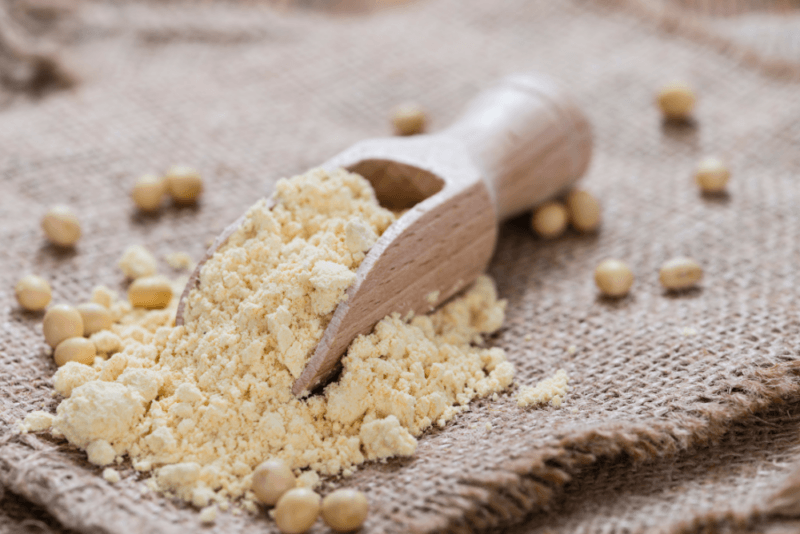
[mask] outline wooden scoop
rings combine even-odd
[[[331,376],[345,350],[356,336],[369,333],[377,322],[392,312],[426,313],[471,283],[486,268],[494,251],[500,221],[525,211],[567,190],[586,170],[591,156],[591,132],[585,116],[554,81],[539,75],[513,75],[477,97],[459,120],[440,134],[362,141],[323,164],[327,170],[343,167],[369,179],[381,204],[392,209],[411,208],[390,226],[369,251],[356,273],[356,280],[347,290],[348,299],[338,305],[313,355],[292,388],[295,395],[304,396]],[[180,299],[175,324],[182,325],[185,300],[198,281],[201,267],[241,224],[243,216],[222,232],[193,273]]]

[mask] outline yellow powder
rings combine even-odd
[[[28,414],[23,422],[19,424],[19,429],[21,433],[38,432],[50,428],[54,418],[52,414],[42,411],[37,410]]]
[[[440,294],[440,290],[436,290],[426,295],[426,300],[431,306],[435,306],[439,299]]]
[[[181,269],[191,271],[195,269],[195,264],[191,257],[186,252],[174,252],[166,255],[164,259],[173,269]]]
[[[74,389],[88,382],[96,379],[99,373],[95,368],[76,362],[68,362],[61,367],[54,377],[54,389],[60,394],[65,397],[69,397]]]
[[[121,454],[125,449],[124,443],[129,439],[131,429],[140,423],[145,412],[145,400],[134,391],[123,384],[111,381],[93,380],[73,389],[70,398],[59,405],[54,425],[72,443],[85,449],[92,443],[99,441],[119,444]]]
[[[501,328],[506,302],[498,300],[492,280],[482,276],[468,291],[429,316],[385,317],[370,334],[356,339],[345,354],[340,380],[327,386],[322,394],[298,400],[290,390],[321,336],[367,250],[395,219],[392,213],[380,207],[368,182],[354,173],[315,171],[277,183],[273,210],[261,201],[249,210],[241,227],[203,267],[199,286],[188,295],[184,326],[173,327],[177,297],[163,310],[134,309],[124,300],[109,304],[116,321],[110,332],[121,341],[117,352],[89,367],[74,363],[61,367],[54,378],[56,389],[67,398],[59,405],[52,430],[88,452],[91,461],[101,466],[128,454],[135,469],[155,473],[148,485],[205,508],[215,501],[224,510],[230,498],[242,498],[244,508],[253,507],[249,490],[253,469],[266,459],[279,458],[294,469],[303,485],[317,486],[320,474],[350,474],[362,461],[415,453],[417,436],[432,424],[443,425],[476,398],[490,396],[510,385],[514,370],[501,349],[479,347],[483,336]],[[185,281],[176,281],[175,296]]]
[[[111,304],[117,299],[117,295],[114,291],[103,285],[99,285],[92,289],[91,302],[103,305],[107,308],[110,308]]]
[[[109,354],[119,351],[122,345],[122,341],[118,335],[108,330],[102,330],[91,335],[89,339],[92,341],[95,346],[97,352],[103,354]]]
[[[345,229],[345,243],[349,251],[353,253],[362,252],[367,252],[377,240],[378,236],[373,229],[363,223],[358,219],[353,219],[346,224]]]
[[[112,446],[106,441],[101,439],[93,441],[86,447],[87,458],[90,463],[100,466],[104,466],[113,462],[116,457],[116,453]]]
[[[321,481],[319,475],[314,471],[307,471],[298,477],[297,476],[296,487],[304,487],[314,489],[320,485]]]
[[[126,276],[131,279],[155,275],[157,271],[157,263],[155,257],[144,247],[140,245],[132,245],[126,249],[118,264],[120,268]]]
[[[112,468],[105,468],[102,473],[103,478],[108,482],[113,484],[119,482],[121,478],[120,474]]]
[[[410,456],[416,451],[417,440],[402,426],[395,415],[390,415],[384,418],[370,421],[365,423],[361,426],[359,436],[365,450],[367,459],[382,459],[392,456]],[[391,402],[391,398],[386,400]]]
[[[200,522],[206,524],[215,523],[217,516],[217,510],[216,506],[209,506],[202,509],[199,515]]]
[[[549,403],[553,406],[560,407],[565,396],[568,391],[568,376],[565,370],[559,369],[554,376],[540,381],[534,386],[521,387],[516,396],[517,402],[520,407],[528,407],[534,405],[539,405]]]

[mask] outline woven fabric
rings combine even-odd
[[[595,131],[595,157],[583,185],[601,197],[605,221],[597,237],[572,234],[551,243],[534,238],[524,217],[504,223],[490,272],[509,302],[506,327],[492,339],[517,367],[517,384],[528,385],[566,368],[573,387],[562,408],[519,409],[511,391],[496,401],[481,401],[444,428],[425,433],[414,457],[364,465],[346,483],[366,492],[372,505],[367,532],[461,532],[506,527],[529,519],[521,531],[693,531],[708,525],[757,530],[762,519],[784,528],[768,499],[792,471],[800,394],[797,262],[800,254],[798,82],[741,64],[735,42],[709,47],[675,34],[651,3],[529,0],[427,0],[346,16],[245,4],[84,4],[45,36],[62,47],[58,59],[73,68],[81,82],[72,89],[30,99],[24,91],[0,112],[0,315],[0,485],[15,496],[3,526],[91,532],[172,533],[200,529],[197,512],[180,503],[142,490],[144,480],[123,463],[123,482],[110,486],[79,450],[48,436],[12,435],[13,424],[33,409],[56,409],[50,379],[55,369],[41,335],[41,315],[21,312],[13,300],[13,284],[28,270],[49,278],[56,302],[82,302],[96,283],[124,289],[117,261],[128,244],[142,243],[159,255],[182,250],[199,259],[207,242],[282,176],[304,171],[360,139],[389,134],[388,111],[399,102],[416,99],[429,109],[432,129],[444,128],[474,94],[507,73],[537,69],[565,82],[587,113]],[[152,218],[136,214],[127,195],[135,176],[182,161],[200,168],[208,187],[199,208],[167,208]],[[652,101],[659,86],[678,77],[690,80],[700,96],[694,126],[663,125]],[[78,210],[85,233],[75,251],[63,252],[43,243],[38,218],[53,203],[68,203]],[[627,260],[638,278],[630,296],[617,302],[598,298],[592,279],[594,265],[608,256]],[[659,264],[678,254],[695,257],[706,269],[702,288],[678,295],[665,294],[656,280]],[[729,196],[701,198],[690,177],[698,158],[713,152],[727,158],[733,173]],[[205,532],[276,531],[266,515],[223,513]],[[17,498],[25,498],[47,514],[38,524],[20,514]],[[731,506],[742,517],[729,519]]]
[[[795,0],[620,0],[628,11],[658,22],[659,26],[667,31],[688,37],[709,47],[737,58],[742,64],[776,76],[796,79],[800,72],[800,41],[797,36],[800,25],[800,7]]]
[[[691,454],[659,459],[650,463],[636,464],[627,459],[598,462],[565,485],[564,495],[552,509],[529,517],[524,524],[508,530],[509,534],[545,534],[550,532],[655,532],[671,534],[705,532],[764,532],[774,528],[800,525],[795,514],[783,515],[770,512],[775,495],[789,474],[796,469],[800,451],[800,407],[796,403],[761,415],[757,419],[736,424],[723,439],[697,449]]]

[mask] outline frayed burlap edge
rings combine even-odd
[[[774,493],[768,496],[763,503],[744,511],[729,510],[713,511],[695,516],[672,527],[664,534],[701,534],[713,532],[745,533],[762,532],[769,528],[778,528],[785,526],[796,531],[800,526],[797,521],[800,520],[800,466],[795,466],[794,470],[787,476],[782,486]]]
[[[125,532],[152,532],[179,533],[178,529],[166,524],[156,516],[144,515],[125,498],[114,498],[112,506],[97,507],[97,503],[102,500],[109,501],[106,483],[99,477],[74,477],[75,466],[64,461],[64,451],[69,445],[53,443],[32,435],[8,434],[0,443],[0,487],[45,509],[63,528],[85,533],[109,534],[116,531],[109,528],[113,525],[125,525]]]
[[[561,438],[556,447],[532,450],[530,455],[510,461],[483,476],[463,479],[450,495],[441,496],[439,504],[447,504],[454,512],[436,522],[427,517],[413,532],[469,532],[505,526],[520,522],[527,516],[547,509],[552,506],[566,483],[581,473],[582,468],[601,459],[610,460],[626,457],[636,463],[677,455],[717,441],[735,424],[746,422],[755,415],[790,400],[800,398],[800,362],[792,361],[756,371],[746,378],[728,381],[719,387],[721,401],[699,404],[678,421],[671,421],[605,425]]]

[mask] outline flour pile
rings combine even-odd
[[[291,394],[292,383],[299,375],[370,246],[394,222],[394,214],[380,207],[366,179],[344,171],[315,170],[277,183],[273,210],[263,200],[250,209],[240,229],[203,267],[199,287],[189,294],[184,326],[173,327],[177,297],[166,310],[148,311],[131,308],[127,302],[112,300],[107,291],[98,288],[93,298],[109,306],[116,320],[111,329],[92,336],[103,357],[90,366],[70,362],[55,373],[55,389],[64,396],[54,419],[31,414],[31,430],[47,427],[87,451],[90,462],[106,466],[128,454],[137,470],[153,472],[151,486],[201,506],[243,497],[244,506],[252,506],[253,496],[249,491],[253,469],[266,459],[280,458],[301,475],[301,482],[314,485],[318,474],[350,474],[357,465],[367,460],[414,454],[418,435],[433,424],[443,425],[477,397],[486,397],[511,385],[514,370],[501,349],[480,347],[481,335],[498,331],[504,318],[505,301],[498,300],[492,281],[484,275],[468,291],[430,315],[403,319],[396,314],[383,319],[370,335],[357,337],[342,360],[343,371],[338,381],[327,386],[323,394],[299,400]]]

